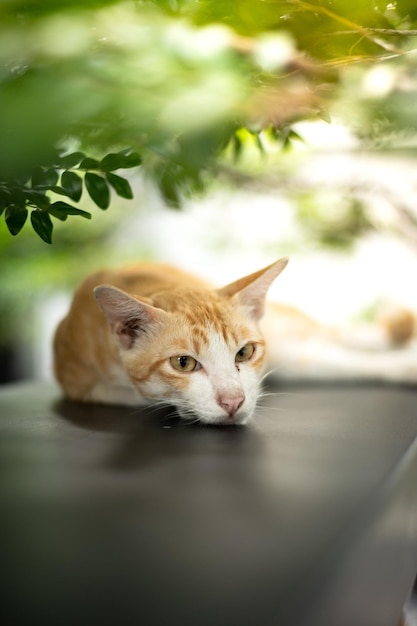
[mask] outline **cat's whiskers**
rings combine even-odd
[[[154,401],[150,404],[147,406],[148,410],[155,411],[161,409],[159,408],[169,407],[173,404],[164,400],[157,400],[159,401]]]
[[[128,415],[129,417],[138,416],[145,411],[148,407],[140,406],[136,406],[138,407],[131,407],[131,409],[128,413]]]
[[[165,417],[169,419],[171,418],[173,419],[178,417],[177,407],[173,405],[173,403],[162,400],[154,402],[150,407],[150,410],[155,413],[162,409],[171,409],[166,413]]]
[[[179,415],[183,419],[189,424],[195,423],[200,421],[200,419],[196,413],[190,405],[188,401],[181,399],[176,399],[175,404],[174,413],[177,417]]]
[[[181,419],[188,425],[192,425],[201,422],[201,419],[194,413],[190,412],[189,416],[183,413],[180,414]]]
[[[267,418],[272,419],[270,418],[278,413],[284,413],[288,408],[273,405],[273,410],[271,413],[271,405],[260,403],[256,405],[253,416],[253,420],[256,424],[258,418]]]
[[[262,377],[260,382],[262,383],[271,375],[276,373],[279,369],[278,367],[274,367],[276,368],[272,368],[265,372]]]
[[[146,413],[148,414],[152,414],[156,413],[162,409],[167,408],[165,409],[171,408],[171,411],[164,416],[170,418],[177,417],[178,415],[176,408],[173,404],[164,400],[159,400],[144,406],[140,406],[132,408],[129,412],[129,416],[139,416]]]
[[[198,423],[200,423],[201,420],[196,416],[195,415],[193,419],[191,416],[189,418],[187,417],[182,416],[185,421],[186,421],[187,425],[192,425]]]
[[[274,412],[278,411],[282,412],[286,410],[286,408],[277,406],[276,402],[272,403],[269,403],[268,398],[272,398],[275,399],[283,396],[298,395],[296,392],[267,391],[266,391],[261,390],[258,396],[254,413],[255,419],[256,421],[256,414],[260,415],[265,414],[266,411],[270,411],[272,405]],[[261,401],[265,400],[265,402]]]
[[[271,410],[271,406],[269,405],[257,404],[256,409],[255,407],[254,415],[258,414],[260,410],[263,411],[269,411]],[[278,407],[274,406],[273,408],[274,412],[279,411],[284,411],[287,410],[283,407]]]
[[[286,396],[295,396],[300,395],[296,392],[285,392],[279,391],[271,392],[273,391],[269,392],[261,392],[258,397],[258,399],[261,398],[269,397]]]

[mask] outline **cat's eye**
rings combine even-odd
[[[252,343],[248,343],[242,347],[236,354],[235,357],[235,361],[236,363],[240,363],[249,360],[253,355],[255,351],[255,345]]]
[[[197,360],[190,356],[184,355],[176,356],[170,358],[170,363],[174,369],[183,372],[191,372],[199,368],[199,364]]]

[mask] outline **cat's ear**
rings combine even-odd
[[[272,283],[284,269],[288,262],[288,258],[283,258],[263,269],[248,276],[242,278],[222,288],[218,292],[221,296],[229,298],[248,309],[249,313],[255,320],[259,320],[264,314],[265,302],[265,298],[268,290]]]
[[[144,301],[139,300],[129,295],[120,289],[110,286],[99,286],[94,289],[94,294],[99,306],[105,315],[112,331],[121,347],[125,349],[130,349],[142,332],[146,332],[156,323],[162,320],[166,313],[160,309],[153,307],[150,300]]]

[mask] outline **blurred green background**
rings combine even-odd
[[[385,233],[414,251],[417,240],[414,167],[417,123],[417,5],[409,0],[390,2],[362,0],[304,1],[213,0],[117,1],[89,0],[33,1],[4,0],[0,6],[0,335],[2,379],[38,375],[36,356],[31,355],[41,328],[55,323],[43,303],[73,288],[84,274],[97,266],[143,258],[167,257],[173,238],[185,253],[178,261],[204,271],[210,257],[196,260],[197,235],[182,219],[187,214],[193,224],[206,209],[213,215],[205,239],[211,255],[220,261],[225,250],[254,268],[259,256],[272,260],[285,252],[297,255],[309,250],[350,251],[368,234]],[[272,237],[256,236],[250,213],[263,220]],[[164,243],[160,236],[162,222],[171,224]],[[248,201],[240,216],[230,207]],[[293,226],[285,229],[289,210]],[[268,196],[268,211],[259,210]],[[83,219],[82,211],[90,213],[92,220]],[[340,156],[350,154],[349,166]]]

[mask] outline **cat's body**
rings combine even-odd
[[[212,290],[197,278],[167,266],[147,264],[117,271],[102,271],[88,278],[76,292],[70,311],[58,328],[55,338],[55,374],[67,396],[74,399],[110,403],[139,405],[149,402],[161,401],[175,405],[183,417],[197,418],[206,423],[243,423],[252,415],[258,398],[265,360],[265,344],[257,323],[263,314],[265,295],[271,283],[288,262],[284,259],[264,270],[217,291]]]
[[[258,322],[263,318],[265,296],[270,285],[286,266],[286,258],[268,267],[219,290],[213,290],[196,277],[168,266],[144,264],[116,271],[101,271],[87,278],[77,291],[68,314],[58,327],[55,338],[55,374],[67,396],[76,400],[117,404],[142,405],[153,401],[176,405],[181,416],[209,423],[244,423],[253,415],[266,367],[276,369],[279,375],[303,378],[339,377],[404,378],[402,367],[395,367],[395,350],[363,350],[358,358],[357,351],[345,347],[345,339],[315,323],[306,316],[288,307],[273,307],[266,317],[265,324],[269,356],[267,360],[265,341]],[[409,381],[417,381],[417,365],[412,354],[407,371]],[[387,342],[395,338],[395,333],[390,328],[383,338]],[[392,360],[389,364],[383,360],[387,353]],[[400,326],[404,328],[411,321],[407,318]]]

